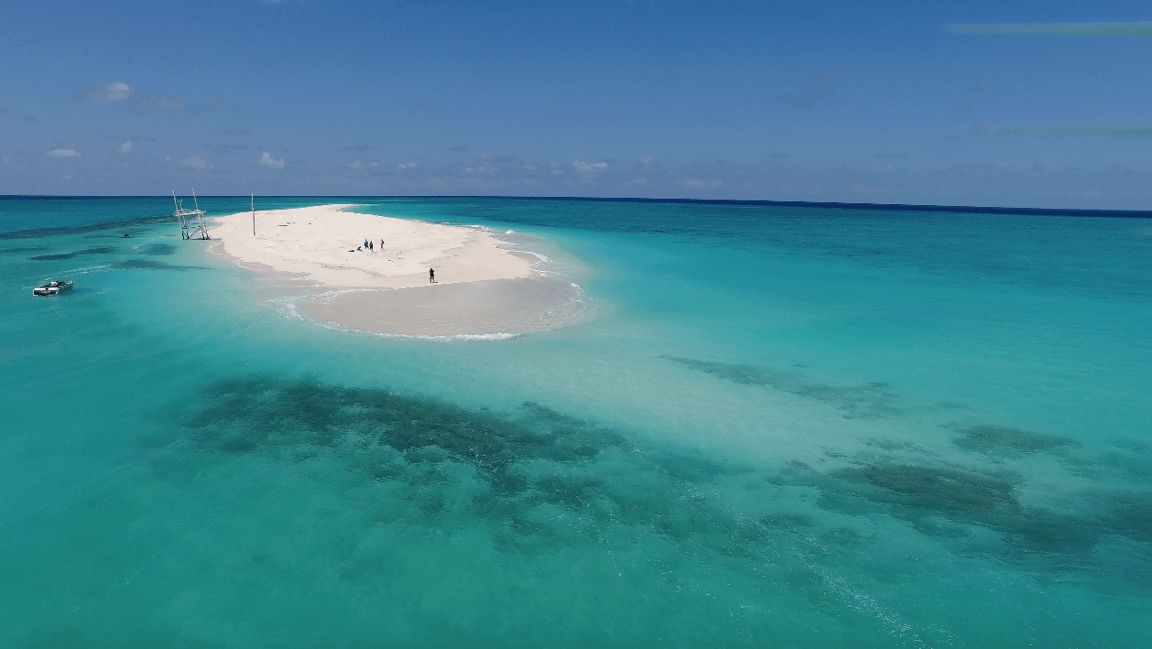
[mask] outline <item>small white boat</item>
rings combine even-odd
[[[73,288],[75,282],[69,281],[54,281],[33,289],[33,296],[50,296],[69,291]]]

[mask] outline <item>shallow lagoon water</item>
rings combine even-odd
[[[1152,360],[1152,236],[1142,219],[897,212],[716,204],[474,199],[302,200],[298,203],[364,202],[367,212],[514,230],[526,247],[550,259],[547,269],[579,283],[596,318],[562,329],[504,340],[429,340],[365,335],[297,317],[286,300],[162,222],[135,222],[103,230],[80,227],[164,213],[136,199],[1,204],[3,230],[30,230],[47,203],[53,231],[0,240],[0,362],[5,380],[0,456],[0,642],[4,646],[314,646],[319,644],[435,646],[1139,646],[1146,643],[1152,581],[1152,425],[1147,404]],[[57,299],[31,299],[29,288],[55,276],[77,280],[75,292]],[[210,213],[241,211],[246,201],[204,199]]]

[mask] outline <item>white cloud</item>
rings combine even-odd
[[[259,162],[260,165],[276,169],[282,169],[285,164],[283,157],[279,160],[272,158],[269,152],[264,152]]]
[[[81,155],[76,149],[55,149],[48,152],[47,155],[55,157],[63,157],[68,158],[81,157]]]
[[[187,167],[198,170],[206,168],[209,166],[206,160],[198,156],[194,156],[185,159],[181,163],[181,165]]]
[[[128,154],[132,152],[134,148],[134,144],[130,141],[126,141],[118,147],[117,151],[121,154]]]
[[[185,106],[182,102],[166,97],[148,94],[141,95],[137,90],[122,81],[107,83],[99,81],[91,83],[86,91],[80,93],[76,96],[84,100],[101,103],[119,103],[132,106],[138,109],[170,112],[184,110]]]
[[[414,162],[410,162],[408,163],[403,163],[398,165],[399,168],[404,169],[414,168],[418,165]]]
[[[604,162],[588,163],[580,161],[574,160],[571,164],[572,167],[578,171],[584,173],[591,173],[603,171],[608,168],[608,163]]]
[[[104,102],[120,102],[130,97],[132,93],[132,88],[127,84],[121,81],[104,84],[94,84],[87,93],[83,96],[91,101]]]

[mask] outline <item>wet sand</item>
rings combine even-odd
[[[577,288],[570,283],[543,275],[535,268],[540,261],[529,255],[508,250],[504,242],[486,229],[421,222],[341,211],[350,205],[330,205],[297,209],[256,212],[257,232],[254,237],[250,211],[217,218],[210,235],[223,247],[219,251],[238,264],[304,292],[296,307],[304,314],[359,330],[398,335],[499,337],[543,330],[574,323],[585,316]],[[365,238],[373,241],[375,250],[364,250],[362,245]],[[436,283],[429,282],[428,268],[436,271]]]
[[[310,315],[356,329],[384,333],[426,336],[494,336],[518,334],[544,330],[573,323],[581,318],[576,289],[570,284],[544,276],[510,280],[490,280],[415,288],[352,291],[309,300],[299,305],[300,310]]]

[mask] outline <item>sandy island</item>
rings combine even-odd
[[[257,212],[254,237],[251,211],[216,218],[211,237],[221,243],[224,253],[241,265],[270,276],[282,277],[307,291],[297,307],[309,315],[357,329],[390,334],[439,336],[516,334],[562,326],[580,319],[578,295],[573,284],[545,276],[536,270],[537,258],[507,249],[507,245],[486,229],[438,224],[341,211],[350,205],[327,205],[314,207]],[[429,283],[429,268],[435,269],[436,283]],[[372,251],[363,247],[366,239],[374,244]]]

